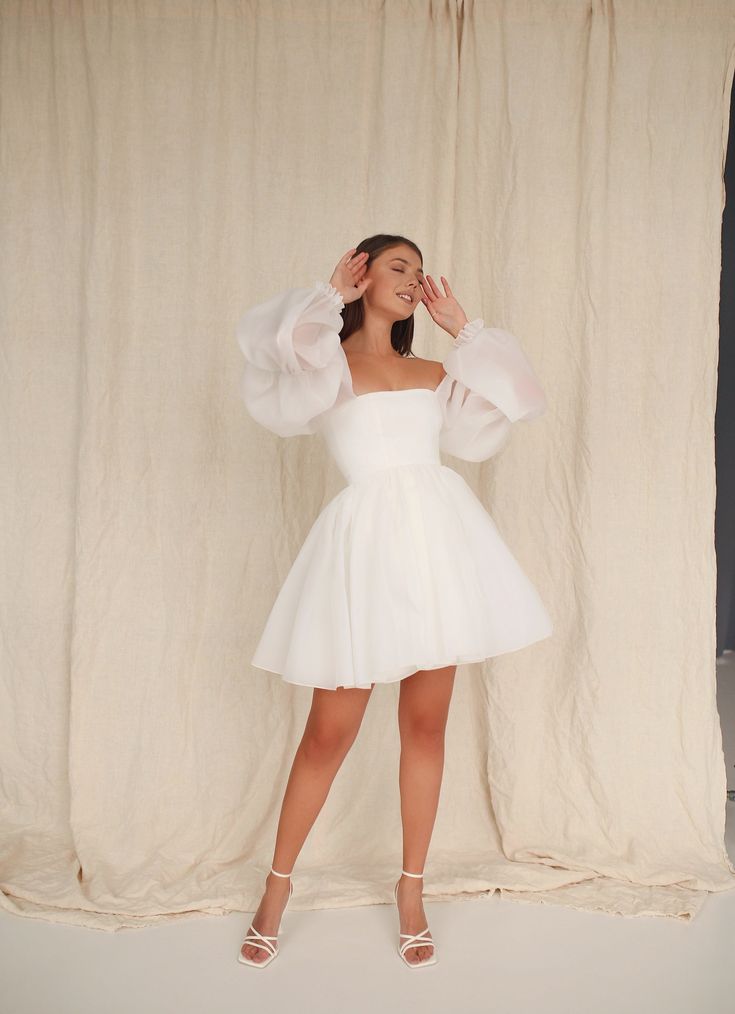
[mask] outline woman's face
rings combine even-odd
[[[370,263],[365,276],[373,279],[361,298],[371,310],[386,313],[391,320],[405,319],[412,314],[420,303],[423,293],[420,280],[424,277],[420,258],[412,248],[403,243],[383,251]]]

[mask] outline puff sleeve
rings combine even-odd
[[[311,287],[289,289],[248,310],[236,323],[236,339],[246,361],[240,383],[240,394],[249,413],[256,422],[280,436],[316,433],[320,415],[335,404],[342,391],[349,390],[349,370],[340,339],[344,302],[339,291],[329,283],[317,280]]]
[[[513,422],[532,419],[546,412],[547,402],[538,377],[516,338],[509,332],[497,327],[485,327],[483,318],[477,318],[463,326],[443,363],[446,374],[438,388],[443,416],[439,447],[450,454],[468,461],[483,461],[496,454],[508,441]]]

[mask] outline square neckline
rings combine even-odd
[[[420,387],[416,387],[400,389],[386,389],[375,391],[366,392],[362,394],[356,394],[354,390],[352,376],[348,361],[340,340],[339,346],[343,361],[344,368],[349,382],[350,400],[357,400],[375,395],[398,394],[402,394],[420,392],[425,392],[436,396],[443,383],[448,379],[449,374],[445,373],[438,385],[434,388]]]

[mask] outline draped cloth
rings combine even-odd
[[[401,233],[418,244],[431,277],[446,276],[469,319],[518,336],[548,397],[547,411],[488,458],[448,458],[487,507],[553,614],[554,635],[522,651],[458,668],[447,731],[444,780],[423,882],[427,899],[484,894],[614,914],[692,918],[709,894],[733,887],[735,871],[724,850],[726,783],[715,679],[714,433],[723,170],[735,49],[735,8],[725,0],[532,0],[390,0],[247,0],[60,3],[5,0],[0,11],[5,259],[3,274],[3,499],[0,904],[19,915],[109,929],[256,908],[270,862],[281,797],[312,696],[248,664],[271,602],[314,519],[343,481],[316,436],[269,434],[248,415],[239,396],[242,356],[232,336],[240,315],[275,293],[328,278],[343,252],[375,232]],[[396,707],[401,683],[375,687],[357,739],[297,860],[293,909],[388,903],[401,852]],[[439,362],[461,352],[419,307],[414,352]]]

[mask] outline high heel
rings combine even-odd
[[[428,966],[437,963],[436,946],[430,936],[425,936],[429,931],[428,924],[427,927],[418,934],[399,934],[399,944],[398,951],[399,955],[406,965],[412,968]],[[405,956],[406,950],[412,947],[417,947],[422,945],[428,946],[431,945],[433,949],[430,958],[424,960],[419,962],[411,962]],[[409,877],[418,878],[423,877],[423,874],[415,874],[402,870],[402,874]],[[398,899],[397,895],[400,877],[394,888],[394,896],[397,907],[398,905]],[[403,937],[407,938],[402,944],[401,941]]]
[[[259,933],[251,923],[248,934],[243,941],[238,956],[238,962],[257,967],[265,967],[278,955],[278,936],[265,936]],[[269,956],[262,961],[246,958],[242,953],[242,948],[246,944],[268,951]],[[284,915],[293,892],[293,884],[289,882],[289,896],[283,910]],[[272,866],[270,872],[279,877],[289,878],[291,874],[278,873]]]

